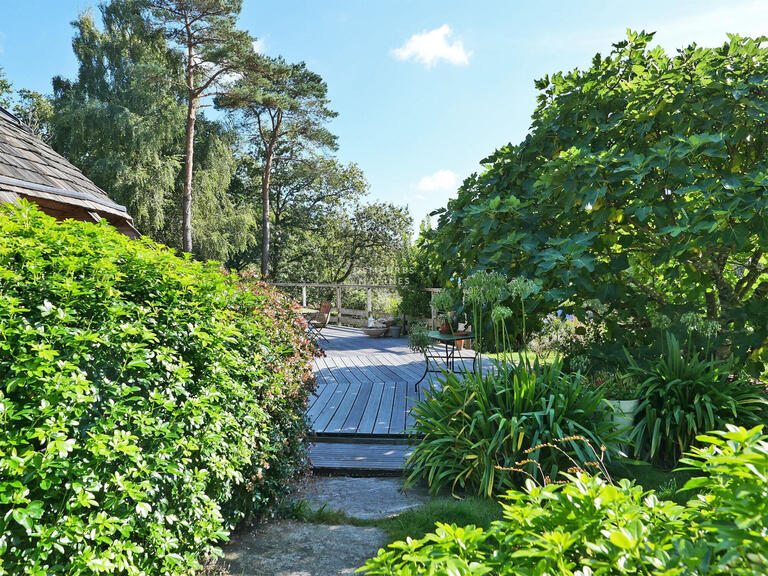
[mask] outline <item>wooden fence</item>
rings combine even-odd
[[[276,287],[293,288],[301,288],[301,305],[307,307],[307,288],[322,288],[327,289],[335,293],[335,302],[331,312],[331,318],[337,325],[360,326],[366,326],[370,315],[380,311],[373,310],[373,292],[379,290],[384,290],[392,292],[397,290],[397,285],[345,284],[312,283],[274,283]],[[361,289],[366,290],[366,310],[342,307],[342,294],[344,289]],[[429,322],[433,329],[436,325],[435,309],[431,306],[431,318],[427,319],[421,318],[409,318],[409,321]],[[442,289],[436,288],[425,288],[425,291],[431,293],[432,297]]]

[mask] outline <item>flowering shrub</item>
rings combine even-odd
[[[768,436],[761,435],[761,426],[750,430],[730,426],[727,431],[698,438],[709,446],[695,451],[684,463],[705,474],[690,481],[685,488],[704,488],[709,490],[683,506],[661,500],[653,493],[622,479],[617,485],[598,477],[585,474],[569,477],[569,483],[538,485],[529,479],[524,492],[509,491],[503,500],[504,518],[485,530],[470,525],[463,527],[438,523],[435,531],[421,539],[395,542],[365,564],[366,575],[413,576],[420,574],[444,574],[518,576],[557,574],[563,576],[660,574],[710,576],[729,574],[748,576],[768,573]]]
[[[222,274],[215,264],[194,262],[145,239],[131,241],[106,225],[54,220],[28,204],[0,207],[0,574],[83,574],[108,573],[155,575],[191,574],[239,519],[263,509],[281,495],[289,478],[304,467],[307,425],[303,412],[310,389],[309,344],[288,300],[267,287]]]

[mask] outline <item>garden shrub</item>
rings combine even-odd
[[[590,351],[601,341],[604,325],[593,321],[589,315],[580,320],[553,312],[543,319],[541,326],[529,343],[529,348],[539,356],[549,356],[556,355],[562,358],[564,365],[570,371],[586,374],[603,368],[605,363],[599,358],[590,355]]]
[[[686,488],[703,490],[690,504],[697,512],[697,527],[702,537],[707,540],[715,558],[713,572],[749,575],[768,573],[768,436],[761,434],[763,427],[759,426],[748,430],[742,427],[728,426],[727,431],[715,431],[699,437],[704,447],[694,447],[688,457],[681,460],[684,468],[703,474],[687,482]]]
[[[768,436],[761,435],[761,426],[750,430],[730,426],[726,432],[716,432],[699,440],[709,446],[695,450],[684,462],[705,474],[690,481],[686,487],[709,489],[683,506],[661,500],[652,492],[623,479],[616,485],[602,478],[583,474],[562,484],[538,485],[529,480],[524,492],[509,491],[502,501],[505,517],[486,530],[472,526],[437,524],[435,532],[420,539],[395,542],[365,564],[366,574],[394,576],[437,574],[517,576],[546,575],[572,576],[605,575],[685,575],[712,576],[724,574],[751,576],[768,572]]]
[[[563,451],[571,453],[579,464],[600,459],[602,447],[607,457],[617,452],[617,433],[610,417],[612,413],[600,391],[588,388],[580,374],[565,374],[559,361],[547,365],[537,362],[514,365],[510,362],[499,365],[494,372],[483,374],[445,374],[441,380],[441,388],[431,388],[424,399],[413,407],[414,423],[411,431],[420,438],[406,464],[406,484],[425,478],[434,493],[447,486],[487,496],[521,484],[525,477],[524,473],[503,469],[516,468],[535,476],[543,474],[554,478],[559,470],[569,468],[573,464]],[[557,443],[562,450],[538,446],[574,436],[584,437],[590,444],[581,441]]]
[[[668,332],[664,353],[642,365],[631,359],[626,373],[635,381],[640,402],[635,427],[631,434],[637,456],[655,463],[674,465],[685,451],[689,449],[698,435],[714,429],[722,429],[727,424],[753,426],[760,423],[768,405],[763,387],[740,375],[732,360],[704,359],[696,352],[683,354],[676,338]]]
[[[768,239],[768,155],[762,153],[768,137],[768,46],[764,39],[733,36],[719,46],[705,48],[694,44],[670,54],[654,44],[653,33],[629,32],[627,37],[593,58],[590,66],[549,75],[535,83],[539,92],[529,134],[518,145],[507,144],[482,161],[483,170],[467,179],[441,214],[428,246],[444,262],[443,281],[481,269],[535,278],[541,286],[530,312],[542,318],[559,309],[584,321],[590,315],[606,329],[590,357],[620,361],[623,346],[634,352],[653,345],[664,325],[681,334],[684,314],[694,312],[718,324],[714,345],[729,345],[737,359],[760,368],[768,358],[768,277],[764,270]]]
[[[0,208],[0,574],[85,574],[108,573],[154,575],[192,574],[239,519],[264,509],[284,492],[287,481],[305,466],[307,425],[303,411],[311,385],[309,366],[310,349],[290,301],[269,288],[221,272],[215,263],[194,262],[146,239],[131,241],[108,226],[54,219],[25,203]]]

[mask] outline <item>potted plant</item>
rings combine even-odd
[[[388,326],[388,336],[395,338],[399,338],[401,334],[402,327],[400,318],[396,316],[393,320]]]
[[[429,335],[429,328],[421,324],[414,324],[409,333],[409,347],[416,352],[424,353],[432,343],[432,340]]]
[[[616,373],[598,373],[594,379],[594,386],[603,392],[605,398],[611,405],[613,409],[613,421],[617,429],[628,432],[633,427],[635,413],[639,404],[636,388],[629,376]]]
[[[447,291],[443,290],[433,297],[432,304],[437,313],[437,319],[440,321],[439,332],[443,334],[449,334],[453,332],[455,328],[453,325],[454,318],[453,303],[453,299]]]

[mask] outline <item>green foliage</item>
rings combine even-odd
[[[520,484],[524,473],[535,476],[541,474],[555,478],[559,470],[569,468],[572,463],[562,451],[541,445],[576,436],[585,437],[595,449],[581,441],[566,441],[557,444],[581,463],[598,460],[603,446],[609,456],[617,451],[616,434],[610,420],[611,413],[600,392],[586,388],[582,376],[563,373],[559,361],[544,366],[537,361],[533,364],[507,364],[496,373],[456,375],[448,372],[441,378],[442,389],[432,388],[424,399],[413,407],[415,422],[411,431],[422,438],[406,463],[407,484],[425,478],[434,493],[447,486],[487,497]]]
[[[199,118],[196,131],[198,142],[195,148],[194,159],[196,168],[193,178],[193,238],[194,254],[199,258],[225,261],[256,243],[257,222],[256,211],[252,205],[241,201],[238,197],[230,193],[231,182],[236,171],[238,162],[236,151],[238,143],[238,135],[216,122],[211,122],[204,118]],[[173,219],[164,232],[167,237],[176,239],[182,237],[179,217]],[[180,210],[178,199],[176,206]]]
[[[285,281],[338,282],[366,273],[365,282],[391,283],[391,277],[382,278],[394,260],[394,255],[404,244],[403,233],[411,228],[407,211],[387,204],[361,205],[369,185],[356,164],[345,165],[326,154],[335,148],[335,138],[324,125],[336,114],[328,109],[326,82],[302,63],[292,64],[254,54],[247,34],[234,28],[240,1],[109,0],[100,5],[97,17],[86,11],[75,21],[74,53],[79,65],[76,79],[54,78],[53,115],[44,96],[21,90],[17,99],[22,118],[115,200],[125,205],[142,233],[175,248],[183,248],[188,234],[194,256],[219,260],[246,271],[263,254],[264,221],[259,228],[257,214],[263,212],[267,148],[272,145],[267,226],[274,229],[270,244],[273,279]],[[201,114],[200,106],[209,106],[211,97],[220,105],[244,111],[245,123],[240,117],[217,121]],[[273,131],[259,131],[255,117],[267,123],[271,111],[277,114]],[[182,23],[184,14],[194,14],[193,37],[188,37]],[[194,120],[193,145],[187,150],[186,120]],[[185,45],[192,43],[196,59],[187,67]],[[194,167],[188,184],[185,163]],[[191,226],[185,214],[191,210]]]
[[[53,103],[51,99],[36,91],[25,89],[20,89],[17,94],[16,101],[13,108],[13,112],[15,116],[31,129],[32,133],[48,143],[52,136],[52,123],[54,115]]]
[[[361,169],[353,164],[345,165],[335,159],[312,153],[296,159],[301,153],[301,146],[297,144],[283,147],[273,165],[269,191],[272,232],[270,255],[270,276],[281,281],[304,279],[316,282],[331,282],[323,268],[328,264],[316,250],[317,243],[323,235],[326,223],[345,213],[367,193],[368,185]],[[260,213],[263,200],[260,192],[263,167],[249,156],[251,168],[247,178],[243,181],[249,202]],[[260,242],[247,252],[236,256],[238,265],[260,260]]]
[[[599,350],[608,361],[620,359],[622,345],[631,349],[647,347],[659,333],[652,320],[665,318],[677,332],[684,313],[692,311],[717,323],[720,329],[715,344],[730,341],[737,359],[768,356],[768,309],[764,305],[768,289],[765,252],[768,247],[768,197],[765,180],[768,158],[763,152],[768,132],[768,49],[763,38],[751,39],[734,36],[720,48],[703,48],[693,45],[672,55],[651,46],[652,34],[630,32],[607,56],[596,55],[589,68],[551,75],[538,82],[539,104],[533,116],[531,132],[521,144],[502,147],[483,162],[487,170],[466,180],[457,196],[442,212],[430,245],[446,261],[446,276],[463,276],[477,269],[497,270],[509,276],[523,275],[541,282],[541,290],[535,299],[539,317],[560,309],[583,320],[591,313],[607,330]]]
[[[355,274],[364,282],[392,281],[378,277],[394,259],[394,254],[404,246],[404,236],[412,224],[406,210],[388,203],[361,203],[369,189],[361,169],[354,164],[344,165],[327,154],[337,149],[336,138],[326,126],[337,114],[331,110],[325,81],[303,63],[291,64],[280,58],[272,58],[260,55],[226,95],[216,99],[219,105],[233,110],[242,122],[247,139],[253,145],[250,151],[254,168],[246,180],[248,192],[261,212],[261,242],[258,247],[262,275],[283,281],[342,283]],[[237,260],[254,260],[252,249],[249,254],[237,256]]]
[[[759,423],[768,405],[763,388],[738,374],[734,375],[734,364],[732,360],[702,359],[697,352],[683,354],[676,338],[668,332],[666,349],[663,355],[650,361],[647,366],[641,366],[631,358],[627,373],[638,385],[638,395],[641,400],[637,410],[638,416],[635,427],[631,434],[637,455],[654,462],[673,464],[690,448],[697,436],[711,430],[724,428],[726,424],[752,426]]]
[[[492,522],[501,518],[501,507],[496,501],[483,498],[474,498],[456,499],[452,497],[435,497],[425,504],[416,508],[409,509],[396,516],[378,521],[377,525],[386,530],[391,541],[405,539],[409,537],[419,538],[433,530],[436,522],[451,523],[462,525],[471,524],[485,528],[489,528]]]
[[[269,288],[224,275],[216,265],[176,257],[169,249],[145,239],[131,241],[108,226],[52,219],[28,204],[0,207],[0,574],[93,574],[105,572],[156,575],[193,574],[202,555],[211,553],[237,521],[268,506],[284,492],[287,481],[304,467],[307,426],[303,412],[309,392],[309,346],[291,303]]]
[[[317,232],[312,238],[315,244],[304,244],[301,251],[313,253],[309,258],[317,260],[313,268],[307,269],[318,276],[328,278],[327,282],[342,283],[353,277],[361,281],[384,281],[391,284],[390,277],[384,278],[380,275],[391,269],[398,251],[406,245],[406,240],[411,224],[411,219],[406,208],[383,202],[375,202],[368,204],[358,204],[347,206],[346,210],[337,212],[335,218],[321,219]]]
[[[486,530],[470,526],[438,524],[435,532],[421,539],[395,543],[366,564],[369,574],[412,575],[427,573],[484,574],[506,575],[553,574],[572,576],[589,568],[589,574],[646,574],[644,567],[655,565],[660,567],[670,563],[670,550],[674,537],[685,530],[687,517],[684,508],[669,502],[663,502],[624,479],[615,487],[596,477],[582,475],[568,483],[538,486],[529,481],[524,492],[508,492],[502,503],[505,518]]]
[[[685,488],[704,490],[691,504],[698,512],[699,518],[697,523],[717,558],[713,572],[746,575],[765,573],[768,568],[768,463],[768,437],[761,434],[762,426],[750,430],[729,426],[727,432],[716,431],[698,438],[705,446],[693,448],[692,453],[680,461],[685,465],[685,469],[704,474],[687,482]]]
[[[542,319],[540,326],[528,344],[532,350],[541,355],[557,355],[564,358],[564,363],[570,370],[585,373],[600,369],[605,363],[589,354],[594,347],[602,343],[602,326],[589,317],[579,320],[573,317],[568,317],[563,314],[553,313]]]
[[[140,232],[174,247],[182,248],[183,217],[182,190],[185,186],[181,153],[185,142],[185,98],[184,58],[170,45],[164,32],[150,17],[149,0],[111,0],[100,6],[101,30],[90,11],[81,14],[74,23],[76,31],[73,46],[79,66],[76,80],[54,78],[54,113],[50,121],[51,144],[118,202],[126,205]],[[192,211],[195,253],[198,257],[225,260],[254,242],[255,228],[254,208],[229,193],[230,182],[237,166],[236,152],[240,144],[234,129],[197,115],[195,136]],[[45,109],[33,98],[25,107],[25,119],[39,125]]]
[[[396,542],[367,562],[364,568],[370,575],[413,576],[420,574],[485,574],[522,576],[555,574],[569,576],[592,574],[615,575],[652,574],[714,576],[724,574],[752,575],[765,573],[768,568],[767,511],[768,437],[761,435],[761,428],[751,429],[729,427],[728,431],[701,438],[709,447],[695,450],[685,463],[706,474],[688,482],[688,488],[712,487],[711,491],[682,506],[664,500],[625,479],[614,485],[598,477],[581,475],[564,484],[537,485],[529,481],[524,492],[508,492],[502,503],[505,517],[487,529],[438,523],[435,531],[419,539]]]
[[[412,350],[423,353],[433,344],[432,339],[429,334],[429,327],[422,324],[416,324],[411,327],[409,334],[409,345]]]
[[[32,90],[21,88],[14,94],[12,83],[6,77],[1,66],[0,69],[0,106],[11,112],[32,131],[35,135],[48,142],[51,136],[51,123],[54,115],[53,104],[50,98]]]
[[[289,64],[281,58],[272,58],[262,55],[256,55],[252,62],[243,68],[243,72],[229,91],[217,99],[218,105],[239,111],[249,135],[248,140],[254,143],[253,154],[261,163],[261,226],[262,230],[261,255],[261,275],[266,278],[271,270],[269,264],[271,249],[271,179],[276,156],[291,149],[297,155],[285,154],[291,161],[300,163],[307,151],[319,149],[336,150],[336,138],[325,125],[338,114],[331,110],[327,94],[327,85],[320,75],[309,70],[304,62]]]
[[[377,527],[386,531],[390,542],[411,537],[421,537],[432,530],[436,522],[463,524],[473,524],[487,529],[494,520],[500,519],[502,510],[497,501],[483,498],[472,498],[458,499],[451,497],[434,497],[421,506],[410,508],[397,515],[384,518],[355,518],[342,511],[334,510],[323,507],[312,511],[306,501],[296,503],[287,511],[290,518],[312,523],[336,525],[343,524],[364,527]]]
[[[427,318],[431,317],[431,293],[425,289],[439,287],[439,277],[442,263],[433,252],[424,246],[425,236],[429,231],[429,221],[427,217],[421,224],[419,237],[414,245],[405,247],[398,255],[396,271],[396,281],[401,299],[401,306],[403,313],[412,319]]]
[[[0,68],[0,105],[6,109],[10,107],[11,103],[10,96],[12,93],[12,84],[7,78],[1,66]]]
[[[236,22],[242,8],[242,0],[141,0],[132,2],[130,8],[149,22],[153,30],[169,40],[176,56],[181,62],[182,76],[175,81],[186,109],[183,125],[185,133],[183,159],[184,167],[181,189],[182,250],[193,252],[193,185],[195,166],[195,134],[197,117],[205,99],[230,93],[234,77],[242,76],[247,68],[258,60],[253,47],[254,40],[247,32],[237,29]]]
[[[454,324],[453,320],[455,315],[456,304],[450,291],[446,290],[443,290],[433,295],[431,304],[436,314],[436,318],[443,323]]]
[[[639,393],[638,388],[630,376],[618,372],[604,371],[600,371],[593,374],[589,377],[591,387],[598,388],[607,400],[632,400],[637,398]]]
[[[434,295],[432,299],[432,305],[438,312],[450,315],[453,311],[455,305],[453,297],[449,291],[443,290]]]

